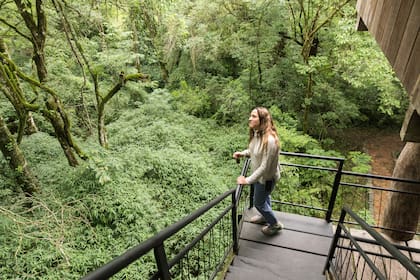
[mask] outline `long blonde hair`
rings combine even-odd
[[[271,134],[274,137],[276,145],[280,150],[280,143],[277,131],[273,121],[271,115],[268,110],[264,107],[257,107],[253,109],[256,110],[259,118],[259,126],[257,130],[258,135],[263,137],[262,138],[262,147],[264,151],[267,147],[268,138]],[[251,128],[250,127],[249,134],[249,144],[254,136],[255,130]]]

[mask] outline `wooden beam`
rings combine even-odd
[[[404,142],[415,142],[420,143],[420,116],[418,112],[417,112],[412,104],[410,104],[408,110],[407,108],[406,116],[401,129],[400,134],[401,140]]]
[[[398,15],[399,9],[402,0],[387,0],[385,8],[388,12],[381,18],[386,22],[383,23],[384,27],[384,33],[381,40],[380,45],[384,53],[389,48],[390,44],[396,43],[392,41],[392,37],[394,33],[393,30],[396,24],[397,19]]]
[[[399,44],[402,40],[407,23],[409,14],[413,5],[414,0],[405,0],[400,2],[400,6],[398,8],[398,13],[396,17],[392,31],[385,31],[392,33],[389,39],[389,43],[383,51],[386,56],[390,62],[390,64],[394,67],[395,62],[399,51],[400,45]],[[401,81],[403,78],[397,74]]]
[[[384,50],[385,46],[384,42],[385,42],[387,37],[386,36],[391,33],[395,20],[398,8],[396,12],[394,6],[398,7],[400,5],[399,4],[395,2],[399,2],[401,0],[393,0],[395,1],[388,0],[384,0],[382,4],[382,10],[378,20],[378,25],[375,37],[382,50]]]
[[[385,11],[383,8],[384,0],[380,1],[378,1],[375,7],[374,15],[373,15],[371,27],[369,28],[371,31],[371,32],[375,38],[378,43],[381,41],[382,37],[381,27],[379,23],[380,23],[381,18],[383,18]]]
[[[411,13],[407,15],[407,21],[396,59],[394,69],[397,75],[403,83],[408,93],[411,93],[416,82],[417,75],[420,73],[420,40],[419,36],[420,26],[420,0],[417,0],[412,7]],[[410,63],[412,67],[411,67],[410,71],[406,71]]]

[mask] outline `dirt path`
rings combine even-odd
[[[371,162],[372,168],[371,173],[377,175],[392,176],[394,165],[405,143],[400,140],[399,132],[381,131],[370,133],[369,132],[363,145],[363,150],[371,156]],[[381,220],[388,198],[384,192],[375,191],[373,194],[373,214],[377,223],[382,224]],[[373,180],[372,185],[385,188],[390,187],[391,183],[390,181],[380,180]]]
[[[388,129],[383,130],[377,129],[368,129],[354,128],[352,129],[348,129],[339,135],[338,139],[345,139],[345,141],[340,143],[343,150],[352,151],[363,151],[371,156],[371,168],[370,173],[375,175],[392,176],[393,171],[397,158],[405,143],[400,140],[398,128],[392,130]],[[381,191],[373,191],[371,198],[373,202],[372,207],[373,216],[377,224],[381,224],[381,220],[383,217],[383,213],[386,206],[386,202],[388,201],[387,192]],[[369,185],[385,188],[391,187],[390,181],[374,179]]]
[[[374,135],[370,135],[366,140],[363,145],[365,151],[371,156],[372,160],[372,169],[371,174],[377,174],[382,175],[391,176],[395,165],[395,162],[404,144],[400,139],[398,132],[379,132]]]

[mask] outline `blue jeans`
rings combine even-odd
[[[273,211],[271,207],[271,198],[270,194],[274,188],[274,184],[270,184],[273,186],[266,188],[266,184],[262,184],[258,182],[253,184],[254,188],[254,196],[253,201],[254,205],[256,208],[271,226],[278,222]]]

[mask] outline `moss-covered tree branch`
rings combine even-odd
[[[98,136],[100,145],[104,147],[108,146],[105,124],[105,106],[120,90],[124,86],[126,82],[131,81],[145,81],[149,79],[149,76],[145,74],[139,73],[125,75],[122,71],[119,76],[119,80],[110,90],[104,97],[97,95],[98,105]]]
[[[32,194],[39,190],[39,183],[36,177],[32,173],[23,154],[9,130],[5,124],[1,116],[0,117],[0,149],[5,159],[8,161],[9,165],[14,172],[16,177],[16,181],[25,193]]]

